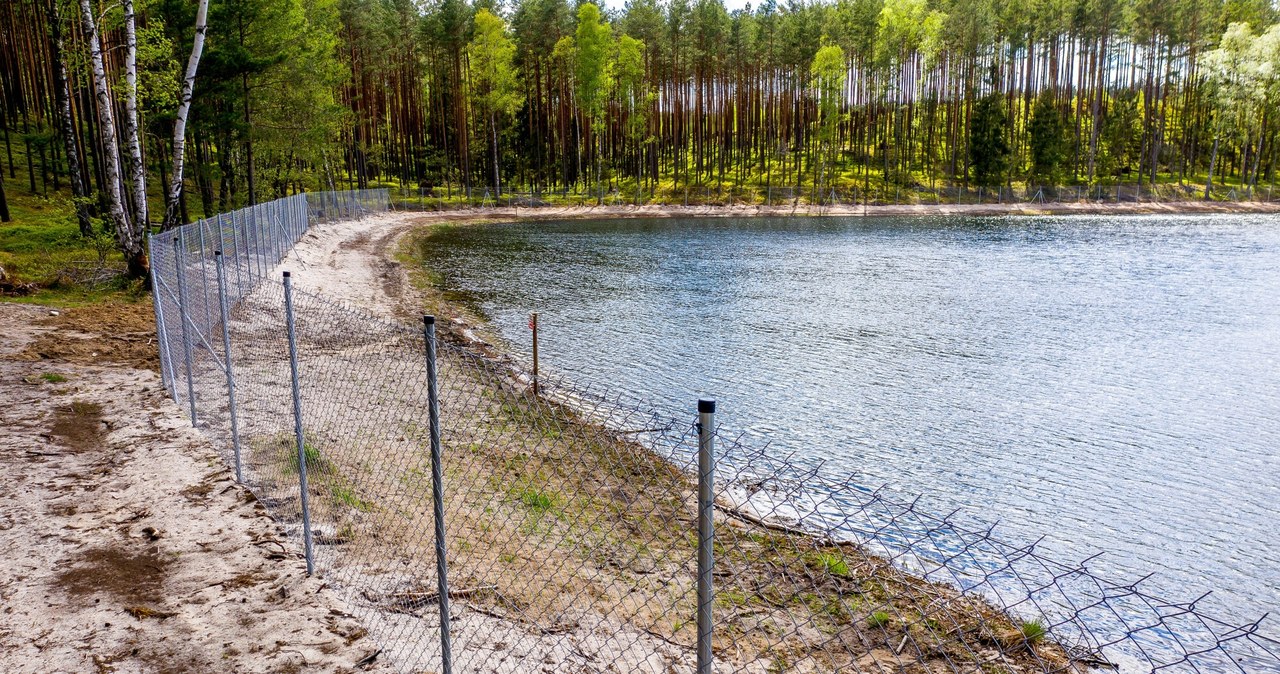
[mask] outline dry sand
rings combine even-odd
[[[151,307],[91,307],[51,317],[49,309],[0,303],[0,468],[0,638],[0,672],[188,672],[391,671],[379,663],[357,668],[357,663],[377,650],[360,625],[320,581],[306,578],[303,560],[283,542],[278,527],[248,493],[237,486],[218,455],[165,396],[156,372],[136,367],[139,354],[153,349],[143,329],[119,325],[121,315],[147,315]],[[85,325],[113,324],[125,337],[97,334]]]
[[[822,206],[799,203],[787,205],[673,205],[649,204],[640,206],[618,205],[523,208],[507,207],[434,212],[428,211],[423,214],[434,220],[449,221],[479,218],[494,219],[558,219],[626,217],[671,217],[840,216],[950,215],[984,216],[988,215],[1151,214],[1236,213],[1280,213],[1280,201],[1266,202],[1090,202],[1075,202],[955,204],[932,204],[838,205]]]

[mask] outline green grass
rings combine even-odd
[[[814,562],[814,566],[830,575],[841,577],[850,577],[850,572],[847,563],[844,557],[838,553],[824,552],[820,552],[815,555]]]
[[[69,191],[64,190],[47,195],[31,194],[26,183],[6,180],[5,189],[12,222],[0,224],[0,264],[8,284],[24,289],[19,293],[5,295],[4,300],[69,307],[112,301],[135,301],[146,298],[141,282],[130,282],[120,277],[93,284],[84,283],[85,272],[104,268],[123,270],[123,257],[116,251],[114,239],[106,232],[84,238],[80,233]]]
[[[1043,640],[1047,634],[1047,629],[1043,621],[1038,619],[1022,622],[1020,628],[1024,639],[1030,644],[1036,644]]]
[[[45,373],[39,376],[40,378],[49,383],[63,383],[69,380],[65,376],[55,373]]]
[[[545,514],[553,509],[555,505],[553,497],[545,492],[534,487],[525,487],[516,491],[516,495],[519,501],[528,509],[540,516]]]
[[[880,628],[885,627],[891,622],[891,617],[886,611],[875,611],[868,616],[867,621],[868,626],[872,628]]]
[[[304,442],[303,453],[308,474],[312,475],[317,474],[328,475],[336,473],[336,468],[333,463],[324,456],[320,449],[309,442]],[[286,472],[296,475],[299,471],[299,459],[296,447],[296,442],[293,436],[283,434],[276,439],[274,443],[284,455]]]
[[[330,491],[333,497],[338,501],[354,509],[364,512],[369,512],[373,510],[373,504],[358,497],[351,486],[344,484],[335,484],[330,486]]]

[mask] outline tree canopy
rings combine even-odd
[[[209,0],[207,40],[179,153],[190,167],[180,175],[181,220],[304,189],[387,184],[449,196],[481,189],[621,194],[635,200],[734,190],[745,198],[803,190],[869,200],[952,186],[1154,184],[1183,186],[1189,192],[1227,182],[1245,192],[1274,182],[1280,129],[1280,33],[1276,6],[1266,0],[889,0],[790,0],[730,11],[718,0],[631,0],[619,10],[563,0],[434,0]],[[87,224],[119,228],[108,206],[111,182],[135,189],[142,180],[128,170],[111,181],[108,149],[80,4],[65,0],[13,0],[0,5],[0,82],[8,180],[24,178],[34,192],[56,190],[76,172]],[[150,197],[159,200],[175,174],[173,132],[196,21],[193,3],[176,0],[134,1],[139,151]],[[127,67],[121,55],[128,27],[122,4],[86,0],[96,16],[117,151],[129,165]],[[58,105],[57,61],[65,67],[67,114]],[[127,188],[122,196],[127,218],[146,212]]]

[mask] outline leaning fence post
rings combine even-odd
[[[713,490],[714,474],[713,438],[716,404],[714,400],[699,399],[698,404],[698,462],[699,466],[698,479],[698,573],[697,592],[698,598],[697,621],[697,674],[712,674],[712,607],[714,595],[712,586],[714,530],[713,508],[714,498]]]
[[[285,305],[291,372],[295,438],[298,458],[298,467],[303,527],[304,549],[308,576],[314,574],[314,559],[310,521],[305,444],[303,428],[295,325],[290,272],[284,271],[283,276]]]
[[[227,382],[230,420],[235,472],[237,483],[243,482],[240,440],[239,436],[236,388],[231,352],[231,344],[229,332],[229,311],[222,251],[218,249],[215,253],[215,260],[224,352],[224,359]]]
[[[437,360],[435,318],[429,315],[423,317],[426,355],[429,413],[429,423],[434,529],[437,566],[438,603],[440,615],[441,660],[443,674],[452,674],[451,656],[449,604],[443,497],[441,448],[437,378]]]
[[[186,287],[184,280],[184,254],[182,245],[179,237],[173,239],[175,254],[175,268],[179,297],[178,307],[184,350],[184,356],[190,415],[193,428],[197,425],[196,406],[194,390],[192,359],[192,346],[190,332],[188,328],[189,320]],[[184,231],[180,229],[179,234]]]

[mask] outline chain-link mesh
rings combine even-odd
[[[232,463],[239,460],[245,482],[301,548],[303,527],[300,473],[305,469],[315,571],[344,596],[383,648],[382,656],[405,672],[443,671],[437,544],[447,550],[453,672],[693,672],[697,666],[698,426],[631,401],[561,382],[537,382],[509,360],[472,350],[443,329],[437,356],[444,539],[434,537],[427,345],[423,327],[394,324],[306,291],[305,274],[291,291],[301,415],[295,418],[286,301],[277,266],[308,224],[386,208],[385,194],[299,196],[206,221],[152,246],[165,383]],[[1196,604],[1161,601],[1134,583],[1108,582],[1083,563],[1064,564],[1042,556],[1034,545],[1017,546],[957,514],[934,517],[926,509],[793,461],[717,428],[710,430],[716,460],[712,643],[716,672],[1062,672],[1114,667],[1124,671],[1280,672],[1280,643],[1263,633],[1264,624],[1233,625],[1200,613]],[[224,325],[213,249],[222,248],[228,319]],[[232,432],[232,381],[238,433]],[[228,370],[223,328],[231,348]]]

